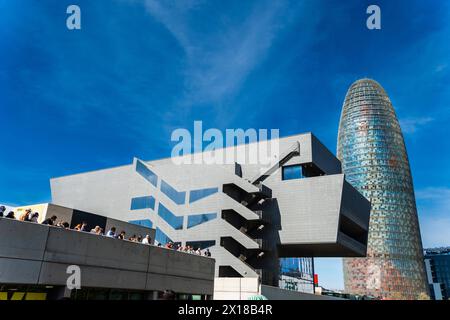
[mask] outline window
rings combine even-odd
[[[153,185],[156,187],[158,178],[156,174],[155,174],[143,163],[139,160],[137,160],[136,165],[136,171],[143,177]]]
[[[204,189],[194,190],[190,191],[190,197],[189,202],[191,203],[199,200],[209,196],[213,194],[218,192],[218,188],[208,188]]]
[[[185,192],[179,192],[163,180],[162,179],[161,186],[161,191],[173,201],[178,205],[186,203],[185,202]]]
[[[156,228],[155,238],[156,242],[162,244],[160,245],[164,245],[169,242],[173,242],[167,235],[158,228]]]
[[[302,167],[301,165],[293,165],[291,166],[284,166],[282,169],[282,180],[286,180],[297,179],[303,178]]]
[[[154,209],[155,205],[155,198],[151,196],[143,196],[145,197],[140,197],[132,198],[131,201],[131,210],[145,209],[148,208]]]
[[[149,228],[152,228],[152,224],[151,220],[147,219],[144,219],[140,220],[133,220],[128,222],[130,223],[141,226]]]
[[[214,240],[207,240],[205,241],[188,241],[186,242],[186,246],[190,246],[195,249],[199,249],[198,248],[202,249],[202,250],[215,245],[216,241]]]
[[[207,214],[203,214],[193,215],[188,216],[188,221],[187,228],[190,228],[195,226],[206,222],[214,219],[217,217],[217,213],[211,213]]]
[[[83,222],[83,221],[87,222],[87,230],[90,230],[96,226],[100,226],[101,228],[105,229],[106,223],[107,218],[106,217],[74,209],[73,211],[72,218],[70,224],[70,228],[72,229],[78,224]]]
[[[166,221],[170,226],[176,230],[179,230],[183,228],[183,216],[179,217],[175,215],[169,210],[160,203],[159,202],[158,215]]]

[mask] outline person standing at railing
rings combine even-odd
[[[87,222],[83,221],[81,225],[80,231],[87,232],[88,232],[88,226]]]
[[[98,234],[100,229],[100,226],[94,226],[96,227],[89,232],[93,233]]]
[[[12,219],[16,219],[13,211],[11,211],[4,217],[7,218]]]
[[[38,223],[39,213],[37,212],[33,212],[35,213],[30,213],[28,217],[28,221],[34,223]]]
[[[144,239],[142,241],[143,244],[147,244],[147,245],[151,243],[151,240],[149,235],[146,235]]]
[[[126,232],[125,231],[121,231],[121,232],[117,237],[117,239],[122,240],[124,240],[126,235]]]
[[[24,213],[21,216],[20,214],[19,220],[22,221],[28,221],[29,223],[30,219],[29,221],[29,216],[31,213],[31,209],[26,209]]]
[[[68,222],[64,221],[65,222],[60,222],[55,226],[66,229],[70,229],[70,226]]]
[[[57,218],[54,214],[52,217],[46,219],[41,223],[45,225],[49,225],[51,226],[55,225],[55,223]]]
[[[107,232],[106,236],[108,237],[115,238],[116,236],[115,231],[116,233],[116,229],[115,227],[111,227],[109,231]]]

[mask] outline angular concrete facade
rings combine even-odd
[[[341,172],[341,165],[334,155],[311,134],[307,133],[283,138],[276,140],[280,151],[273,156],[271,165],[261,165],[237,160],[228,164],[173,164],[191,157],[170,158],[146,162],[136,159],[130,165],[51,179],[52,201],[56,204],[96,213],[116,219],[149,225],[156,229],[156,240],[160,242],[172,241],[203,248],[209,247],[212,255],[216,260],[216,277],[259,277],[263,284],[278,285],[279,258],[308,256],[321,257],[365,257],[370,203],[349,184]],[[250,155],[261,146],[262,141],[218,150],[227,153]],[[300,173],[296,179],[286,178],[290,171]],[[211,156],[212,152],[203,152],[201,156]]]

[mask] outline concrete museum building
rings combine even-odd
[[[184,155],[179,159],[169,158],[151,161],[143,161],[135,158],[132,164],[123,166],[51,179],[52,200],[54,204],[86,211],[156,229],[155,241],[162,244],[171,242],[203,249],[208,248],[216,262],[215,267],[216,286],[215,297],[231,298],[226,292],[227,279],[236,278],[257,280],[259,285],[278,286],[279,259],[286,257],[362,257],[366,256],[370,203],[344,179],[340,162],[311,132],[277,139],[279,153],[274,156],[276,160],[265,166],[252,163],[200,164],[191,164],[175,161],[193,155]],[[221,151],[250,155],[263,141],[225,148]]]

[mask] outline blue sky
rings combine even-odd
[[[194,120],[202,120],[205,128],[279,128],[281,136],[311,131],[335,153],[340,111],[346,91],[352,82],[361,77],[370,77],[381,83],[391,98],[403,128],[415,185],[424,246],[450,245],[450,148],[448,123],[450,116],[450,3],[446,1],[320,1],[222,1],[182,0],[49,1],[0,0],[0,147],[0,203],[16,205],[51,201],[48,178],[130,163],[134,156],[149,160],[170,155],[172,130],[179,127],[192,128]],[[322,285],[333,288],[342,287],[340,260],[319,260],[316,265]],[[78,3],[82,12],[82,30],[70,31],[66,28],[66,7]],[[366,8],[371,3],[381,7],[382,29],[374,31],[366,28]]]

